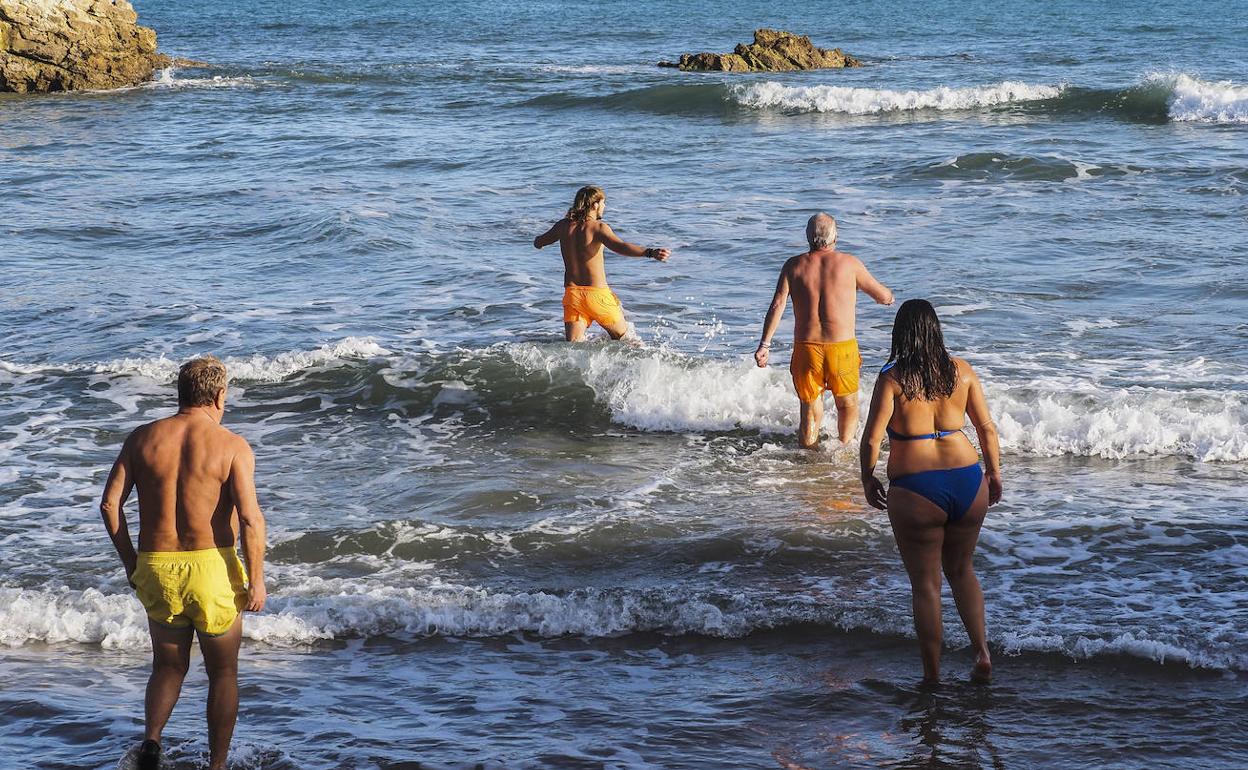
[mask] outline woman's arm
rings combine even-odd
[[[982,386],[976,374],[969,364],[961,361],[970,379],[970,388],[967,401],[967,413],[976,431],[984,462],[989,489],[989,505],[995,504],[1000,501],[1002,494],[1002,485],[1000,465],[1000,454],[998,433],[987,406]]]
[[[886,509],[886,493],[882,484],[875,475],[875,467],[878,461],[881,444],[894,409],[894,390],[891,377],[881,374],[877,379],[873,392],[868,416],[863,431],[860,446],[860,466],[862,483],[867,502],[878,509]]]

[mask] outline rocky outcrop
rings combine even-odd
[[[837,49],[822,49],[813,45],[809,37],[771,29],[757,29],[754,34],[754,42],[750,44],[738,44],[732,53],[723,54],[711,53],[682,54],[678,62],[660,62],[659,66],[676,67],[683,71],[751,72],[762,71],[790,71],[863,66],[861,61]]]
[[[156,67],[166,65],[169,60],[157,53],[156,35],[154,30],[137,25],[137,13],[127,0],[0,0],[0,91],[40,92],[114,88],[136,84],[150,79]]]

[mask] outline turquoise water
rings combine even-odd
[[[139,3],[166,52],[208,61],[123,92],[0,98],[0,545],[0,681],[0,715],[0,758],[40,748],[49,767],[110,767],[138,734],[147,647],[142,612],[123,582],[93,507],[125,431],[170,410],[177,362],[204,351],[224,356],[234,378],[228,424],[254,444],[272,544],[270,611],[248,619],[239,755],[245,767],[950,767],[1241,767],[1248,658],[1248,501],[1242,481],[1248,457],[1248,242],[1248,21],[1238,4],[941,4],[607,4],[239,3]],[[797,452],[785,326],[767,371],[749,363],[779,264],[802,249],[804,220],[817,209],[837,215],[842,242],[901,296],[932,299],[951,347],[979,369],[1003,439],[1007,498],[990,512],[978,556],[999,680],[986,692],[957,683],[968,654],[950,606],[948,685],[937,694],[919,692],[906,584],[886,520],[862,501],[852,454]],[[530,245],[587,182],[606,187],[609,221],[624,238],[674,249],[670,263],[609,259],[607,271],[644,346],[561,343],[558,256]],[[862,70],[733,76],[684,74],[652,66],[690,50],[728,50],[760,25],[792,29],[865,59]],[[204,763],[203,725],[193,690],[168,732],[178,768]],[[866,393],[885,354],[892,311],[864,304],[858,311]]]

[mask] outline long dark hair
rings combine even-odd
[[[957,383],[957,367],[945,346],[939,320],[932,305],[924,299],[911,299],[903,303],[897,312],[892,333],[892,340],[889,361],[892,365],[891,373],[907,399],[933,400],[950,396]]]

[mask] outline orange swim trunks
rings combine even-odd
[[[568,323],[583,322],[587,325],[596,322],[603,327],[618,326],[624,322],[622,307],[620,302],[609,287],[588,287],[571,285],[566,287],[563,299],[563,320]]]
[[[809,403],[820,397],[824,390],[830,390],[834,396],[844,396],[859,391],[859,372],[862,362],[856,338],[832,343],[808,342],[795,342],[790,368],[795,389],[801,402]]]

